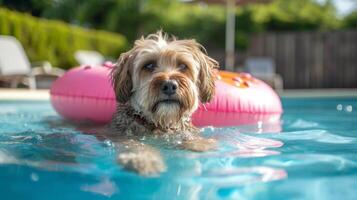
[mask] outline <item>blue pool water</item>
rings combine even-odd
[[[262,124],[218,129],[208,128],[204,130],[205,135],[217,138],[221,144],[217,152],[197,153],[171,149],[161,149],[168,168],[166,172],[157,177],[142,177],[123,170],[115,161],[115,151],[110,141],[100,141],[95,137],[80,131],[73,125],[61,119],[47,101],[28,102],[0,101],[0,200],[33,199],[43,200],[51,199],[219,199],[356,199],[357,193],[357,98],[312,98],[300,99],[288,98],[283,100],[285,112],[281,120],[281,133],[266,132],[260,128]]]

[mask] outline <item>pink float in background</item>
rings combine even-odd
[[[282,112],[282,108],[280,99],[274,91],[267,85],[263,82],[250,76],[249,74],[242,74],[220,71],[220,80],[216,80],[216,92],[215,96],[211,102],[200,106],[193,116],[193,123],[197,126],[213,126],[218,127],[243,125],[260,123],[274,125],[271,127],[266,127],[265,131],[280,131],[280,116]],[[114,92],[110,82],[109,74],[112,67],[112,63],[107,63],[102,66],[82,66],[71,69],[64,75],[55,81],[50,91],[52,104],[56,111],[62,116],[67,119],[77,121],[88,120],[100,123],[105,123],[109,122],[116,108],[116,102]]]

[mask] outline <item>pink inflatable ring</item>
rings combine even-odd
[[[282,111],[281,100],[274,91],[267,85],[263,82],[250,76],[249,74],[242,74],[220,71],[218,80],[216,82],[216,92],[215,96],[211,102],[200,106],[193,116],[193,123],[197,126],[213,126],[217,127],[226,126],[232,126],[264,122],[279,122]],[[59,114],[65,118],[71,120],[90,120],[95,122],[104,123],[109,122],[116,108],[116,101],[113,89],[110,82],[109,75],[112,67],[112,63],[107,63],[102,66],[91,66],[89,65],[77,67],[70,70],[64,75],[55,81],[50,91],[52,105]]]

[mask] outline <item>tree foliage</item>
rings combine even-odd
[[[357,11],[356,11],[354,12],[353,12],[347,16],[346,17],[344,20],[343,24],[344,28],[357,28]]]
[[[0,8],[0,35],[11,35],[15,37],[20,41],[31,61],[37,61],[48,60],[55,66],[63,68],[69,68],[78,64],[74,58],[74,52],[81,49],[88,50],[96,50],[108,57],[117,58],[120,53],[127,47],[126,39],[122,35],[103,31],[97,31],[86,29],[76,26],[72,26],[62,22],[53,20],[46,20],[37,18],[29,15]]]
[[[35,12],[40,16],[52,19],[59,19],[70,23],[92,28],[107,30],[124,34],[131,41],[143,34],[147,34],[156,30],[161,29],[183,38],[189,37],[195,38],[205,45],[220,46],[224,46],[225,30],[225,7],[217,5],[209,6],[201,4],[183,3],[176,0],[28,0],[35,10],[35,2],[43,2],[42,12]],[[320,4],[313,0],[274,0],[271,4],[252,5],[241,7],[237,7],[236,12],[236,46],[239,48],[246,48],[249,42],[249,36],[254,33],[265,31],[298,31],[321,30],[329,30],[339,28],[341,23],[336,16],[336,11],[332,3],[328,1],[324,4]],[[0,0],[2,4],[16,9],[15,3],[9,3],[10,1],[17,2],[21,2],[18,0]],[[21,10],[21,3],[19,7]]]
[[[336,11],[332,3],[329,1],[322,5],[314,1],[310,0],[276,0],[272,3],[267,5],[254,5],[250,7],[253,14],[254,21],[263,25],[263,30],[282,31],[296,31],[319,30],[325,30],[334,29],[339,26],[339,22],[336,16]]]

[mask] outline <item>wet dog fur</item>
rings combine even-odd
[[[204,103],[209,102],[214,95],[215,83],[215,71],[218,67],[218,62],[206,55],[205,49],[194,40],[179,40],[160,32],[136,40],[132,49],[121,54],[111,74],[112,82],[118,104],[117,109],[109,126],[111,134],[107,135],[119,148],[118,162],[125,168],[143,175],[151,175],[160,173],[166,169],[164,161],[159,151],[152,146],[142,142],[141,138],[153,136],[159,140],[165,138],[174,138],[175,143],[172,145],[185,149],[198,152],[211,150],[216,147],[216,140],[200,137],[200,130],[191,124],[191,116],[198,107],[199,102]]]

